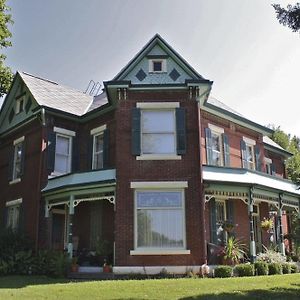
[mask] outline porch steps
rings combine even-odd
[[[71,272],[68,274],[68,278],[70,279],[83,280],[111,280],[115,279],[115,274],[113,273],[87,272]]]

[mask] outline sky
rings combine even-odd
[[[11,27],[13,47],[5,50],[7,57],[6,64],[10,66],[14,72],[18,70],[27,72],[85,91],[91,79],[102,82],[113,78],[119,71],[157,32],[204,77],[214,81],[211,95],[259,124],[280,126],[286,132],[300,136],[300,75],[300,35],[279,24],[271,4],[275,2],[283,5],[292,4],[298,1],[262,0],[122,0],[105,1],[99,0],[55,0],[47,1],[33,0],[19,1],[7,0],[15,23]]]

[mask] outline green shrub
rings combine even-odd
[[[299,269],[297,265],[293,263],[291,265],[291,273],[298,273],[299,271]]]
[[[236,275],[240,277],[249,276],[254,276],[254,266],[255,265],[247,263],[249,264],[244,264],[236,265],[234,269],[234,271],[238,274]]]
[[[282,264],[278,263],[271,263],[268,265],[269,269],[269,275],[282,274]]]
[[[286,262],[286,257],[284,256],[280,253],[270,249],[265,249],[265,252],[263,253],[259,253],[257,257],[257,261],[263,261],[267,263],[279,263],[281,264]]]
[[[285,274],[290,274],[291,272],[291,264],[289,263],[286,263],[282,264],[282,273]]]
[[[232,267],[228,266],[217,266],[214,271],[214,276],[218,278],[222,278],[231,277],[232,275],[232,269],[233,271]]]
[[[52,251],[54,252],[49,252],[48,256],[49,258],[46,265],[46,275],[48,275],[54,277],[65,277],[70,267],[70,260],[66,253],[58,252],[56,252]]]
[[[269,271],[268,264],[266,262],[262,261],[257,261],[259,262],[255,262],[254,266],[255,270],[255,274],[258,275],[268,275]]]

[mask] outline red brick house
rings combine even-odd
[[[159,272],[164,268],[172,272],[185,272],[186,268],[197,268],[207,262],[214,263],[211,248],[223,242],[227,235],[223,228],[226,221],[235,224],[235,235],[249,244],[252,259],[264,244],[268,245],[271,237],[280,247],[281,253],[285,251],[283,235],[289,231],[288,214],[290,210],[299,210],[299,192],[296,186],[286,179],[284,161],[292,155],[270,140],[272,130],[248,120],[222,103],[210,97],[212,82],[202,77],[175,51],[157,34],[145,46],[113,79],[104,83],[102,94],[93,97],[51,81],[21,72],[17,73],[0,112],[0,208],[3,218],[3,226],[24,230],[35,243],[36,248],[47,248],[65,250],[71,255],[82,253],[92,256],[106,243],[107,253],[116,273],[139,272]],[[262,232],[260,224],[263,217],[272,217],[276,221],[273,234]],[[82,265],[88,267],[86,260]]]

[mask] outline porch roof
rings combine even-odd
[[[292,181],[262,173],[246,169],[235,168],[231,168],[212,166],[203,166],[203,180],[209,182],[224,183],[239,184],[251,186],[259,186],[268,188],[273,189],[277,191],[291,194],[299,199],[300,195],[300,192],[297,185],[293,184]]]
[[[100,170],[85,172],[68,174],[52,178],[48,180],[48,184],[42,191],[44,196],[55,191],[61,190],[61,189],[86,187],[87,186],[103,185],[104,183],[115,182],[116,178],[116,169],[108,169],[106,170]]]

